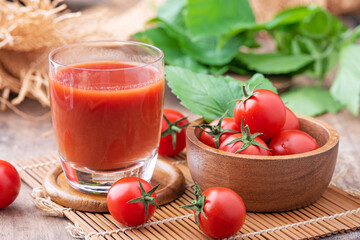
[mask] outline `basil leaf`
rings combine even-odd
[[[166,63],[172,65],[178,66],[190,69],[196,72],[208,73],[207,67],[199,63],[194,59],[190,56],[185,53],[180,47],[176,39],[168,35],[163,28],[159,27],[154,27],[156,28],[151,28],[143,32],[137,33],[132,36],[134,39],[154,45],[161,49],[164,53],[164,58]]]
[[[206,122],[209,122],[220,117],[229,109],[228,115],[232,116],[234,107],[237,101],[233,101],[242,98],[242,86],[243,82],[234,79],[228,76],[221,76],[215,77],[215,76],[196,73],[182,68],[170,66],[166,66],[165,72],[169,87],[171,88],[173,93],[181,100],[181,104],[196,114],[203,116]],[[277,91],[272,85],[270,81],[260,74],[255,74],[250,80],[245,83],[250,84],[250,88],[254,88],[257,84],[261,83],[260,88],[266,88],[275,92]]]
[[[299,7],[287,9],[283,11],[278,14],[271,20],[265,23],[265,27],[269,30],[277,28],[285,25],[296,24],[298,23],[308,16],[312,15],[311,14],[319,9],[318,7],[308,6],[304,6],[306,7]]]
[[[333,99],[329,91],[325,89],[318,87],[313,86],[309,87],[296,88],[291,90],[281,95],[281,97],[286,105],[294,112],[298,114],[301,114],[310,116],[314,116],[319,115],[326,112],[336,113],[342,109],[342,105],[340,103]]]
[[[158,17],[154,21],[163,26],[167,34],[177,40],[182,50],[187,54],[202,64],[220,66],[227,64],[234,58],[238,51],[239,47],[252,41],[248,40],[254,38],[254,34],[242,34],[230,37],[225,40],[220,36],[206,35],[202,34],[201,37],[192,35],[190,30],[185,24],[184,16],[188,11],[186,3],[193,1],[179,0],[168,0],[163,6],[159,8]],[[219,14],[217,19],[212,22],[211,25],[206,26],[206,29],[218,28],[218,24],[222,22],[227,16],[223,14]],[[192,6],[192,2],[187,4]],[[216,6],[219,7],[218,1]],[[212,25],[217,22],[216,26]],[[236,4],[233,0],[232,4]],[[207,4],[203,5],[207,7]],[[215,8],[215,5],[211,6]],[[245,1],[247,0],[240,0]]]
[[[309,55],[301,54],[294,55],[279,53],[280,52],[274,53],[257,54],[247,53],[242,53],[240,52],[235,59],[245,64],[247,68],[256,71],[267,74],[288,74],[296,71],[306,66],[315,60]]]
[[[226,34],[235,28],[245,28],[250,24],[255,23],[255,18],[249,2],[246,0],[222,0],[220,5],[218,0],[193,0],[187,2],[186,9],[184,13],[184,20],[189,32],[194,38],[201,37],[210,37],[208,36],[218,37]]]
[[[222,40],[220,38],[212,37],[208,37],[195,40],[192,40],[188,38],[180,38],[180,44],[184,51],[191,56],[200,62],[204,64],[213,65],[219,66],[227,64],[235,57],[238,52],[240,46],[243,44],[244,40],[243,36],[238,35],[228,39],[221,47],[220,41]]]
[[[333,84],[330,90],[333,97],[346,106],[356,117],[359,113],[360,89],[360,70],[359,66],[360,60],[360,46],[352,44],[346,46],[341,50],[340,55],[339,67],[337,75]]]
[[[328,12],[324,10],[319,10],[304,19],[300,24],[299,29],[302,35],[307,36],[314,39],[321,39],[327,36],[330,32],[332,28],[333,24],[333,19],[332,15]]]
[[[166,29],[170,35],[176,38],[179,36],[186,35],[185,30],[185,26],[183,18],[183,14],[187,0],[167,0],[158,10],[158,21],[162,21],[166,27]]]

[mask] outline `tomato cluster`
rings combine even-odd
[[[208,125],[205,124],[196,126],[203,130],[200,140],[207,145],[224,151],[242,154],[271,156],[269,155],[288,155],[301,153],[311,151],[317,149],[318,145],[313,137],[299,129],[299,122],[295,114],[288,108],[284,104],[280,97],[275,93],[266,89],[249,90],[244,84],[243,89],[243,97],[236,103],[233,114],[234,118],[225,117],[226,112],[222,118],[215,120]]]

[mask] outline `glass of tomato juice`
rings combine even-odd
[[[50,91],[52,120],[59,153],[60,161],[67,180],[73,188],[90,193],[106,193],[112,184],[119,179],[128,176],[138,176],[150,182],[155,166],[160,138],[164,92],[164,72],[163,51],[153,46],[137,42],[105,41],[97,41],[70,44],[53,50],[49,55],[50,69],[49,87]]]

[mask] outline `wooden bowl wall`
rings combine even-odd
[[[339,138],[337,131],[326,123],[313,118],[298,115],[301,130],[305,131],[317,140],[319,148],[313,151],[300,154],[281,156],[258,156],[235,154],[226,152],[212,148],[202,143],[199,139],[202,130],[192,127],[203,122],[203,119],[199,119],[193,122],[187,129],[187,158],[188,164],[193,180],[198,183],[202,190],[217,186],[227,187],[238,193],[243,199],[248,211],[261,212],[268,212],[285,211],[295,209],[309,205],[320,198],[327,188],[331,180],[335,166],[337,157]]]

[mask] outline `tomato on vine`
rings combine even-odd
[[[243,96],[236,104],[234,110],[234,118],[239,127],[244,117],[245,125],[249,126],[251,132],[264,133],[259,137],[266,141],[270,139],[280,132],[284,125],[286,117],[286,112],[284,104],[281,98],[275,93],[269,90],[265,89],[257,89],[249,90],[249,88],[244,85],[242,86]]]
[[[119,222],[125,225],[130,226],[135,226],[140,225],[144,223],[151,218],[157,208],[159,207],[157,203],[157,199],[155,191],[158,188],[159,184],[153,188],[148,182],[140,178],[136,177],[126,177],[119,180],[109,189],[107,197],[107,201],[108,209],[111,215]]]
[[[259,155],[270,156],[272,155],[266,143],[259,137],[263,133],[257,133],[251,134],[248,125],[244,126],[244,120],[241,123],[241,133],[234,134],[226,138],[221,144],[219,148],[221,150],[234,153],[254,155]]]
[[[175,110],[171,109],[164,109],[163,112],[162,130],[160,143],[159,148],[159,155],[171,156],[176,155],[184,149],[186,145],[186,127],[190,124],[186,117],[185,117],[179,112]]]
[[[8,206],[13,202],[14,202],[18,195],[20,191],[21,183],[21,179],[16,169],[13,165],[6,161],[2,160],[0,160],[0,209],[4,208]]]
[[[200,137],[200,141],[209,146],[215,148],[219,148],[219,145],[229,136],[239,132],[239,128],[236,123],[234,119],[229,117],[225,117],[227,113],[227,111],[222,117],[213,121],[209,124],[203,124],[195,126],[203,130]]]
[[[182,206],[180,207],[194,210],[195,220],[200,230],[208,236],[214,238],[226,238],[231,236],[238,232],[244,224],[246,215],[246,209],[242,199],[237,193],[230,189],[222,187],[216,187],[210,188],[203,192],[203,194],[197,183],[195,185],[195,200],[193,200],[191,205]]]

